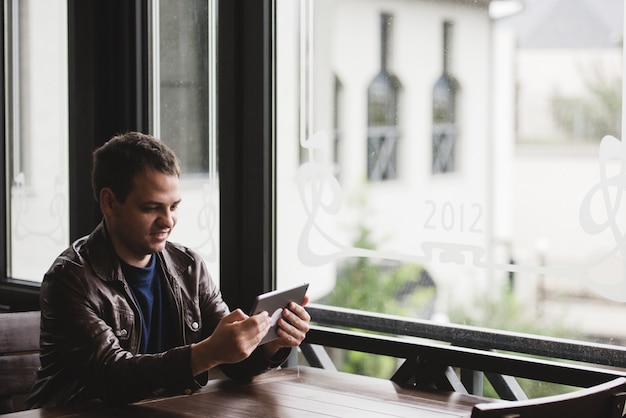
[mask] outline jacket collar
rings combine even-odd
[[[93,272],[103,281],[125,281],[119,260],[113,248],[112,243],[108,234],[104,220],[99,224],[83,242],[82,247],[79,251],[83,253],[87,262],[90,266]],[[156,254],[158,262],[163,268],[169,277],[178,277],[193,263],[193,259],[183,247],[167,242],[164,250]]]

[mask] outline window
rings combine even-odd
[[[190,247],[199,252],[207,264],[215,282],[219,284],[218,250],[219,232],[219,192],[217,170],[215,119],[215,59],[216,1],[197,0],[192,2],[179,2],[165,1],[157,2],[159,9],[154,15],[154,72],[155,76],[154,93],[154,129],[156,135],[171,146],[181,160],[181,190],[182,202],[179,208],[179,221],[172,235],[172,240]]]
[[[623,5],[620,1],[580,2],[565,11],[556,1],[533,1],[512,13],[500,14],[502,1],[490,9],[488,1],[344,1],[277,1],[277,234],[279,287],[309,280],[313,302],[427,319],[622,345],[626,343],[626,333],[614,322],[626,313],[626,269],[624,249],[624,145],[621,140]],[[393,36],[381,43],[393,52],[393,71],[402,85],[402,96],[382,94],[372,100],[370,83],[380,71],[381,18],[385,29],[393,25]],[[385,138],[396,138],[397,159],[382,159]],[[333,151],[336,127],[341,126],[341,140]],[[336,79],[341,80],[341,102],[337,101]],[[441,76],[450,84],[440,89]],[[383,160],[380,172],[372,169]],[[394,181],[368,181],[393,177]],[[450,50],[444,39],[452,39]]]
[[[456,158],[455,152],[458,133],[458,125],[456,119],[456,105],[461,88],[449,69],[449,63],[452,53],[451,47],[453,22],[449,21],[443,21],[443,35],[442,54],[443,58],[442,73],[436,82],[433,89],[432,122],[432,170],[434,174],[454,171]]]
[[[88,24],[75,29],[81,42],[73,51],[94,51],[94,43],[116,51],[110,55],[100,47],[96,72],[88,58],[69,58],[67,29],[77,22],[97,19],[99,25],[107,18],[130,19],[141,10],[120,5],[73,4],[70,11],[65,0],[7,1],[5,17],[7,46],[5,56],[6,88],[6,156],[5,175],[7,179],[7,277],[38,283],[53,261],[70,243],[70,205],[76,205],[72,212],[85,218],[79,237],[94,228],[89,216],[93,202],[88,181],[71,183],[69,167],[75,167],[73,176],[88,179],[91,167],[81,162],[88,160],[93,149],[112,135],[128,129],[145,129],[166,141],[181,159],[183,206],[174,238],[192,247],[204,257],[215,279],[219,283],[218,256],[219,208],[215,127],[215,1],[197,1],[180,6],[177,2],[155,2],[153,7],[144,10],[151,13],[150,27],[154,33],[141,35],[141,39],[151,39],[152,84],[149,88],[151,102],[150,129],[131,120],[145,109],[125,110],[115,104],[115,100],[124,100],[130,107],[132,95],[124,95],[124,89],[140,93],[136,79],[122,79],[135,76],[129,69],[140,60],[128,56],[116,42],[134,42],[86,33]],[[75,98],[75,119],[80,121],[74,129],[79,146],[69,147],[68,62],[75,62],[75,73],[89,76],[72,78],[81,97]],[[124,57],[117,68],[125,75],[115,78],[103,65],[114,62],[115,52]],[[119,98],[106,89],[106,85],[116,85]],[[97,211],[92,221],[99,222],[99,211]],[[88,89],[81,87],[80,82],[90,85]],[[68,24],[68,16],[77,18]],[[98,76],[108,78],[100,83]],[[76,196],[70,204],[70,194]]]
[[[624,154],[622,141],[623,3],[618,1],[581,2],[557,12],[554,0],[531,1],[513,13],[501,14],[495,6],[516,5],[514,1],[279,0],[238,5],[222,1],[217,25],[216,1],[195,1],[182,7],[175,2],[151,2],[150,126],[143,126],[143,96],[126,102],[133,111],[115,105],[143,88],[143,62],[132,54],[143,38],[125,42],[124,66],[138,66],[122,76],[125,91],[117,97],[105,87],[80,97],[75,106],[93,102],[94,132],[119,131],[126,122],[152,131],[177,150],[183,165],[181,220],[172,238],[201,252],[217,282],[222,274],[231,299],[245,293],[245,299],[271,286],[275,266],[278,288],[308,280],[313,302],[418,318],[624,345],[626,334],[613,324],[624,314],[625,290],[623,191]],[[98,16],[102,3],[27,0],[7,2],[6,16],[6,176],[8,276],[38,281],[56,255],[68,245],[68,195],[84,197],[70,208],[79,213],[90,199],[73,186],[66,167],[77,165],[67,140],[67,62],[77,58],[67,51],[67,16],[77,18],[68,26],[83,35],[80,12]],[[275,40],[276,78],[270,78],[266,47]],[[126,27],[133,27],[144,8],[124,8]],[[107,34],[94,41],[112,52],[120,50]],[[219,62],[214,59],[217,29],[225,42]],[[216,139],[216,112],[220,114],[220,186]],[[442,73],[454,78],[454,88],[437,88]],[[385,88],[370,88],[383,69]],[[105,8],[111,20],[125,3]],[[87,38],[77,51],[96,50]],[[266,31],[276,11],[276,34]],[[103,75],[94,71],[85,83],[89,85]],[[270,229],[275,203],[277,230]],[[223,94],[216,95],[217,73]],[[88,58],[77,68],[90,70]],[[219,252],[229,261],[218,266]],[[97,112],[106,101],[110,112]],[[106,75],[111,67],[97,67]],[[101,54],[103,64],[112,55]],[[275,180],[276,202],[271,199]]]
[[[67,7],[65,0],[15,0],[8,2],[5,16],[6,26],[7,48],[5,53],[7,81],[6,136],[7,162],[4,170],[10,185],[7,191],[8,195],[7,246],[10,250],[8,254],[8,277],[31,281],[41,281],[51,262],[69,244],[68,177],[68,128]]]

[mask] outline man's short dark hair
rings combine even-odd
[[[180,170],[178,160],[173,151],[162,142],[153,136],[137,132],[128,132],[112,138],[93,152],[92,188],[95,200],[99,203],[99,195],[101,190],[107,187],[111,189],[119,201],[123,202],[131,191],[134,177],[145,170],[152,169],[168,175],[180,176]]]

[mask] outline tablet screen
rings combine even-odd
[[[292,301],[301,304],[308,288],[309,284],[305,283],[289,289],[276,290],[257,296],[255,300],[251,312],[251,316],[264,311],[268,312],[271,318],[271,327],[267,334],[259,344],[261,345],[278,338],[276,331],[276,322],[280,317],[283,309]]]

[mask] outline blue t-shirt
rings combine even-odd
[[[156,267],[156,257],[153,255],[149,266],[144,268],[136,267],[121,261],[122,270],[131,289],[134,298],[140,310],[143,326],[141,343],[139,353],[159,353],[171,348],[171,332],[167,332],[174,327],[167,326],[170,311],[168,305],[164,301],[162,289],[162,280],[161,275]]]

